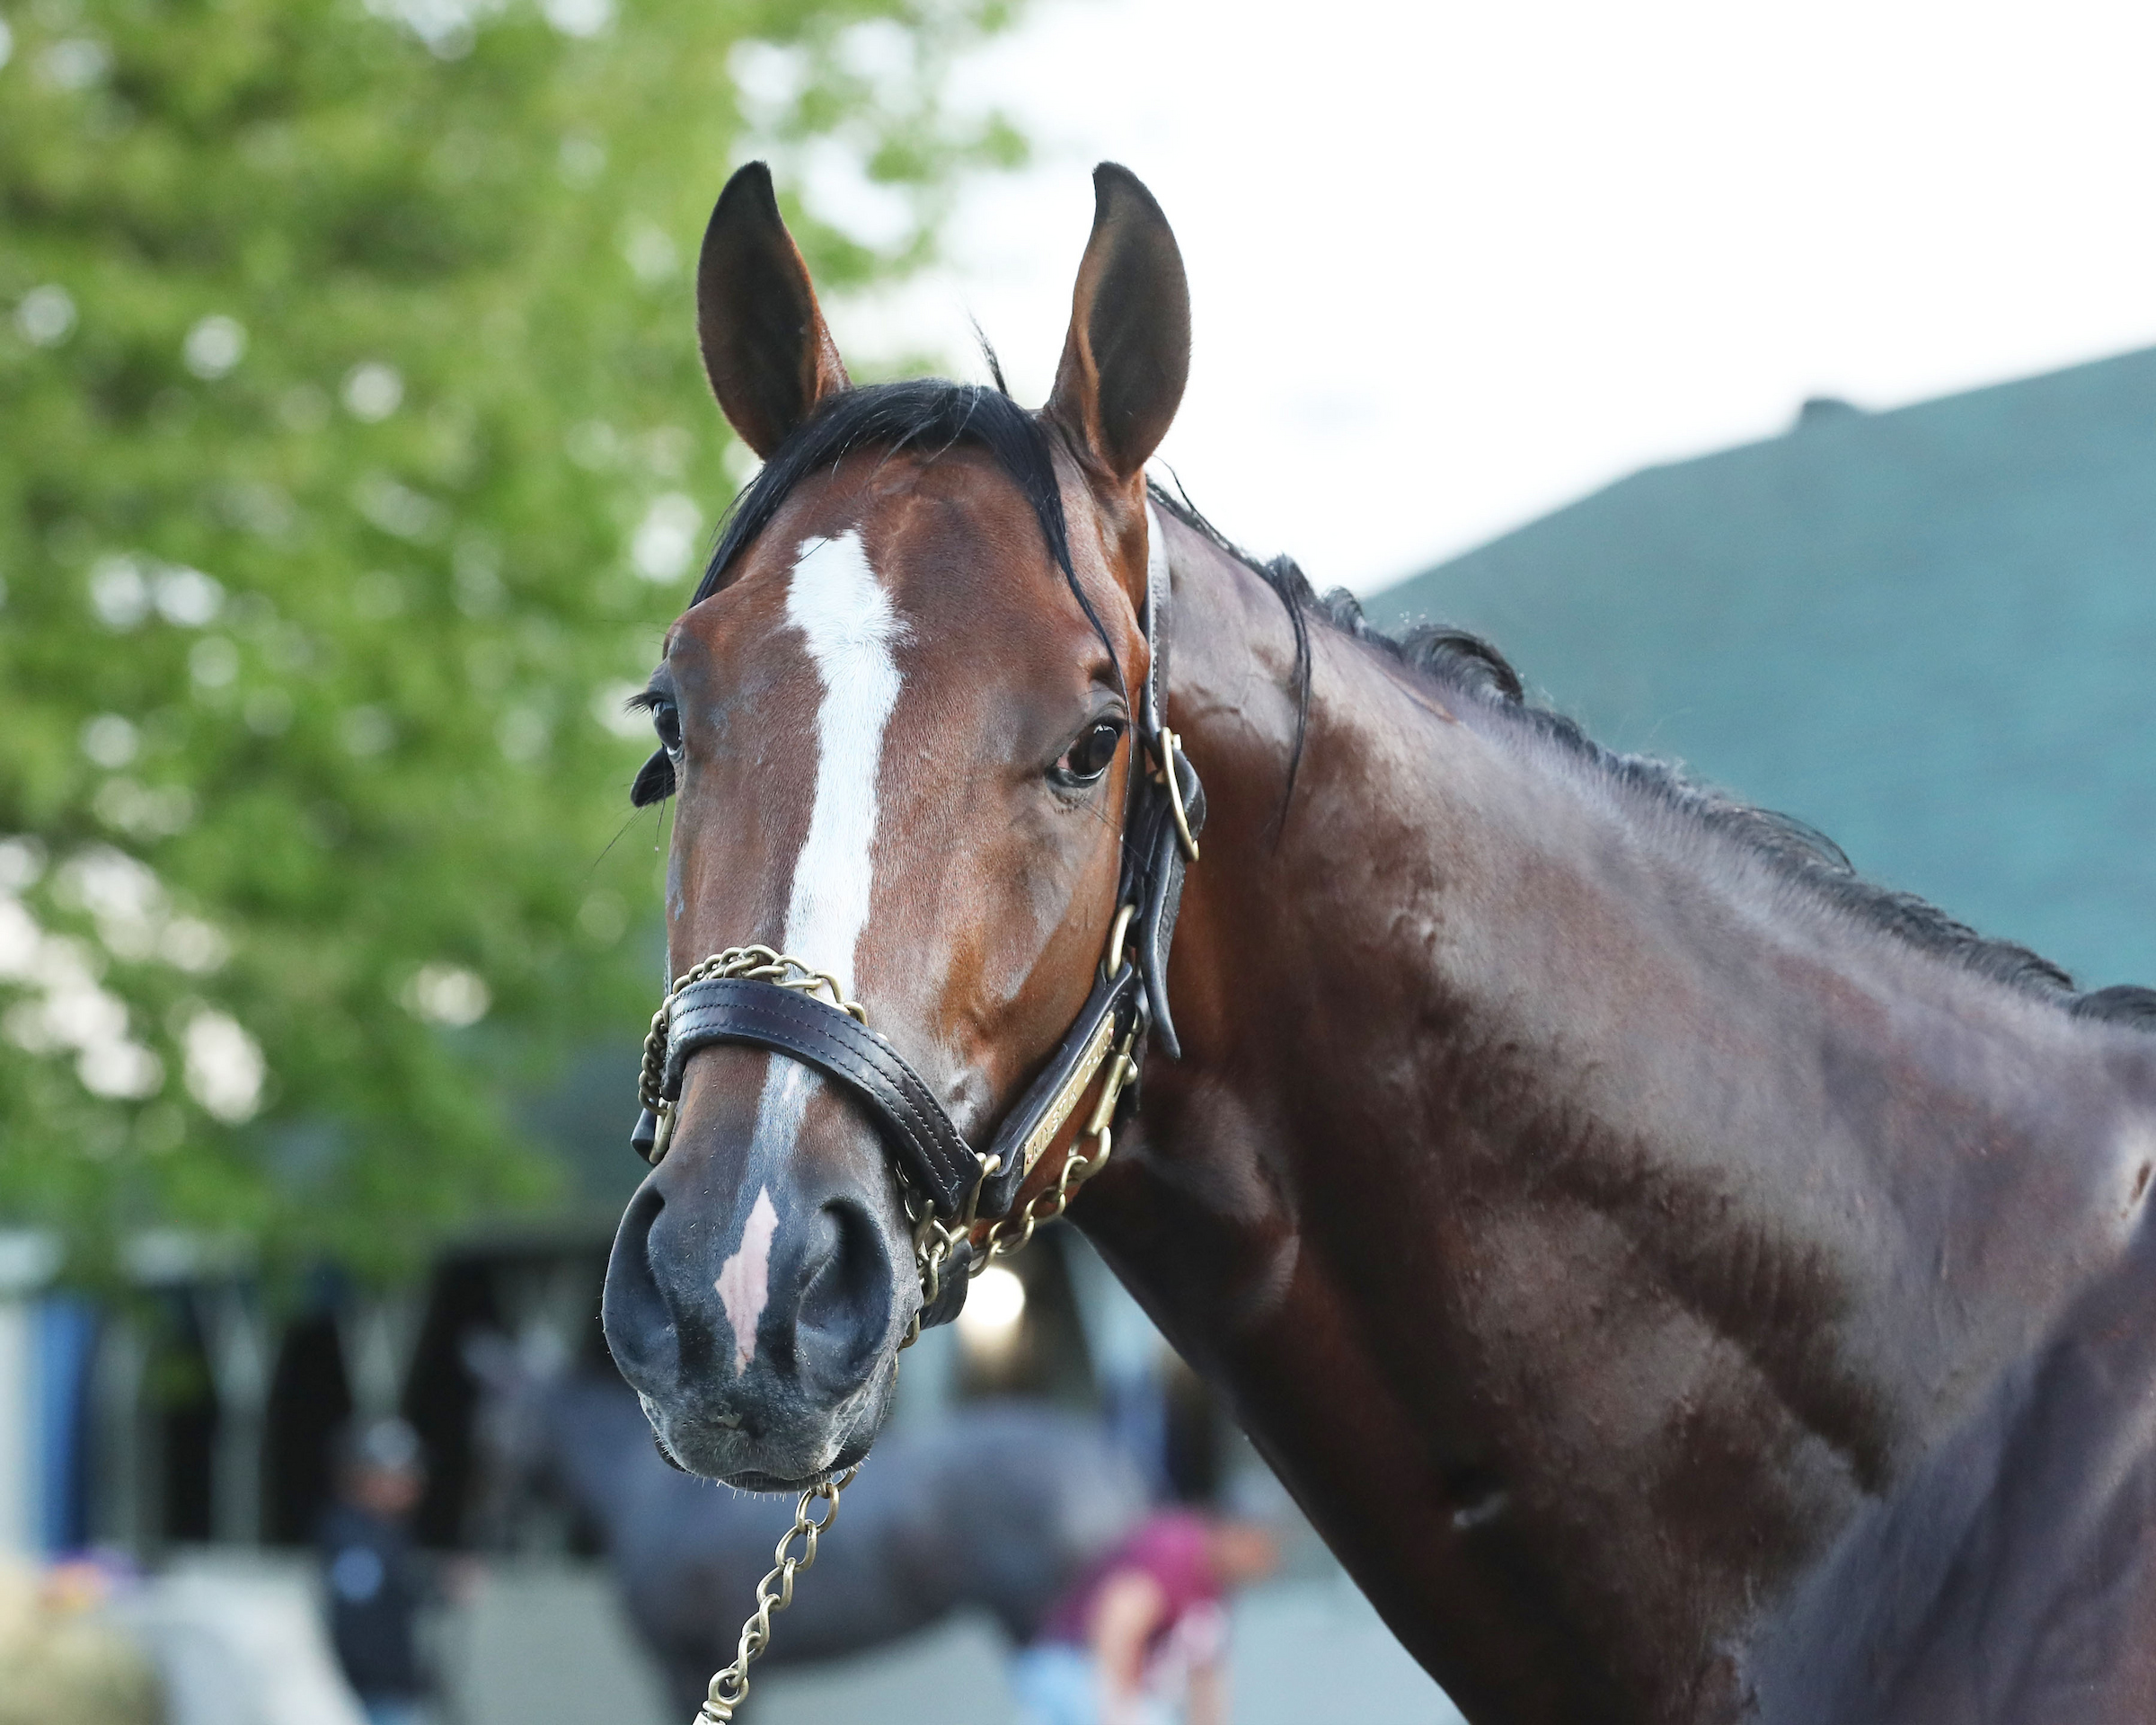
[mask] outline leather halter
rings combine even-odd
[[[875,1125],[906,1182],[926,1196],[940,1218],[1001,1216],[1112,1054],[1128,1045],[1132,1062],[1141,1062],[1150,1032],[1169,1058],[1180,1057],[1165,990],[1167,963],[1188,861],[1194,860],[1206,811],[1204,788],[1165,719],[1171,585],[1159,517],[1147,501],[1148,568],[1144,621],[1150,661],[1136,714],[1114,931],[1091,995],[1042,1070],[1008,1111],[984,1154],[971,1149],[931,1087],[886,1039],[849,1013],[811,994],[747,977],[714,977],[687,983],[669,994],[663,1014],[664,1057],[658,1093],[667,1111],[679,1101],[688,1058],[716,1042],[741,1043],[781,1053],[824,1073],[856,1101]],[[658,1111],[647,1105],[631,1138],[632,1148],[656,1164],[667,1148]],[[1118,1097],[1118,1110],[1135,1110],[1135,1080]]]

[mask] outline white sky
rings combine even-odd
[[[964,87],[1010,110],[1041,146],[1034,168],[968,194],[954,233],[952,265],[860,327],[871,344],[885,317],[940,351],[967,352],[969,311],[995,340],[1021,400],[1046,394],[1091,214],[1090,164],[1118,158],[1150,184],[1177,229],[1192,279],[1196,356],[1182,413],[1162,452],[1213,519],[1256,552],[1294,551],[1316,582],[1372,590],[1639,467],[1779,432],[1807,394],[1889,406],[2156,342],[2156,6],[2063,0],[2014,5],[1940,0],[1040,0],[1023,30],[968,65]]]

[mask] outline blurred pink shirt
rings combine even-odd
[[[1164,1614],[1149,1641],[1148,1652],[1155,1651],[1188,1616],[1216,1617],[1223,1595],[1210,1561],[1206,1522],[1190,1512],[1171,1510],[1156,1513],[1117,1547],[1093,1563],[1050,1610],[1038,1634],[1039,1641],[1088,1647],[1100,1597],[1113,1578],[1134,1571],[1144,1574],[1160,1588],[1164,1599]]]

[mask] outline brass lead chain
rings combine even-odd
[[[820,1535],[836,1522],[842,1490],[852,1482],[859,1470],[858,1463],[839,1476],[824,1482],[800,1493],[792,1526],[774,1548],[774,1566],[757,1585],[755,1610],[743,1625],[734,1662],[713,1676],[694,1725],[729,1725],[749,1691],[748,1666],[769,1648],[772,1615],[791,1605],[796,1575],[814,1565]],[[820,1499],[829,1506],[819,1521],[811,1513],[812,1506]],[[797,1539],[802,1546],[798,1555],[791,1550]]]

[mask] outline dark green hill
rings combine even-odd
[[[1514,659],[1529,685],[1612,747],[1682,759],[1700,776],[1809,821],[1841,843],[1865,874],[1918,892],[1987,933],[2019,940],[2067,966],[2085,986],[2156,981],[2156,349],[1882,414],[1815,402],[1786,437],[1642,473],[1377,596],[1367,606],[1374,622],[1439,617],[1483,632]]]

